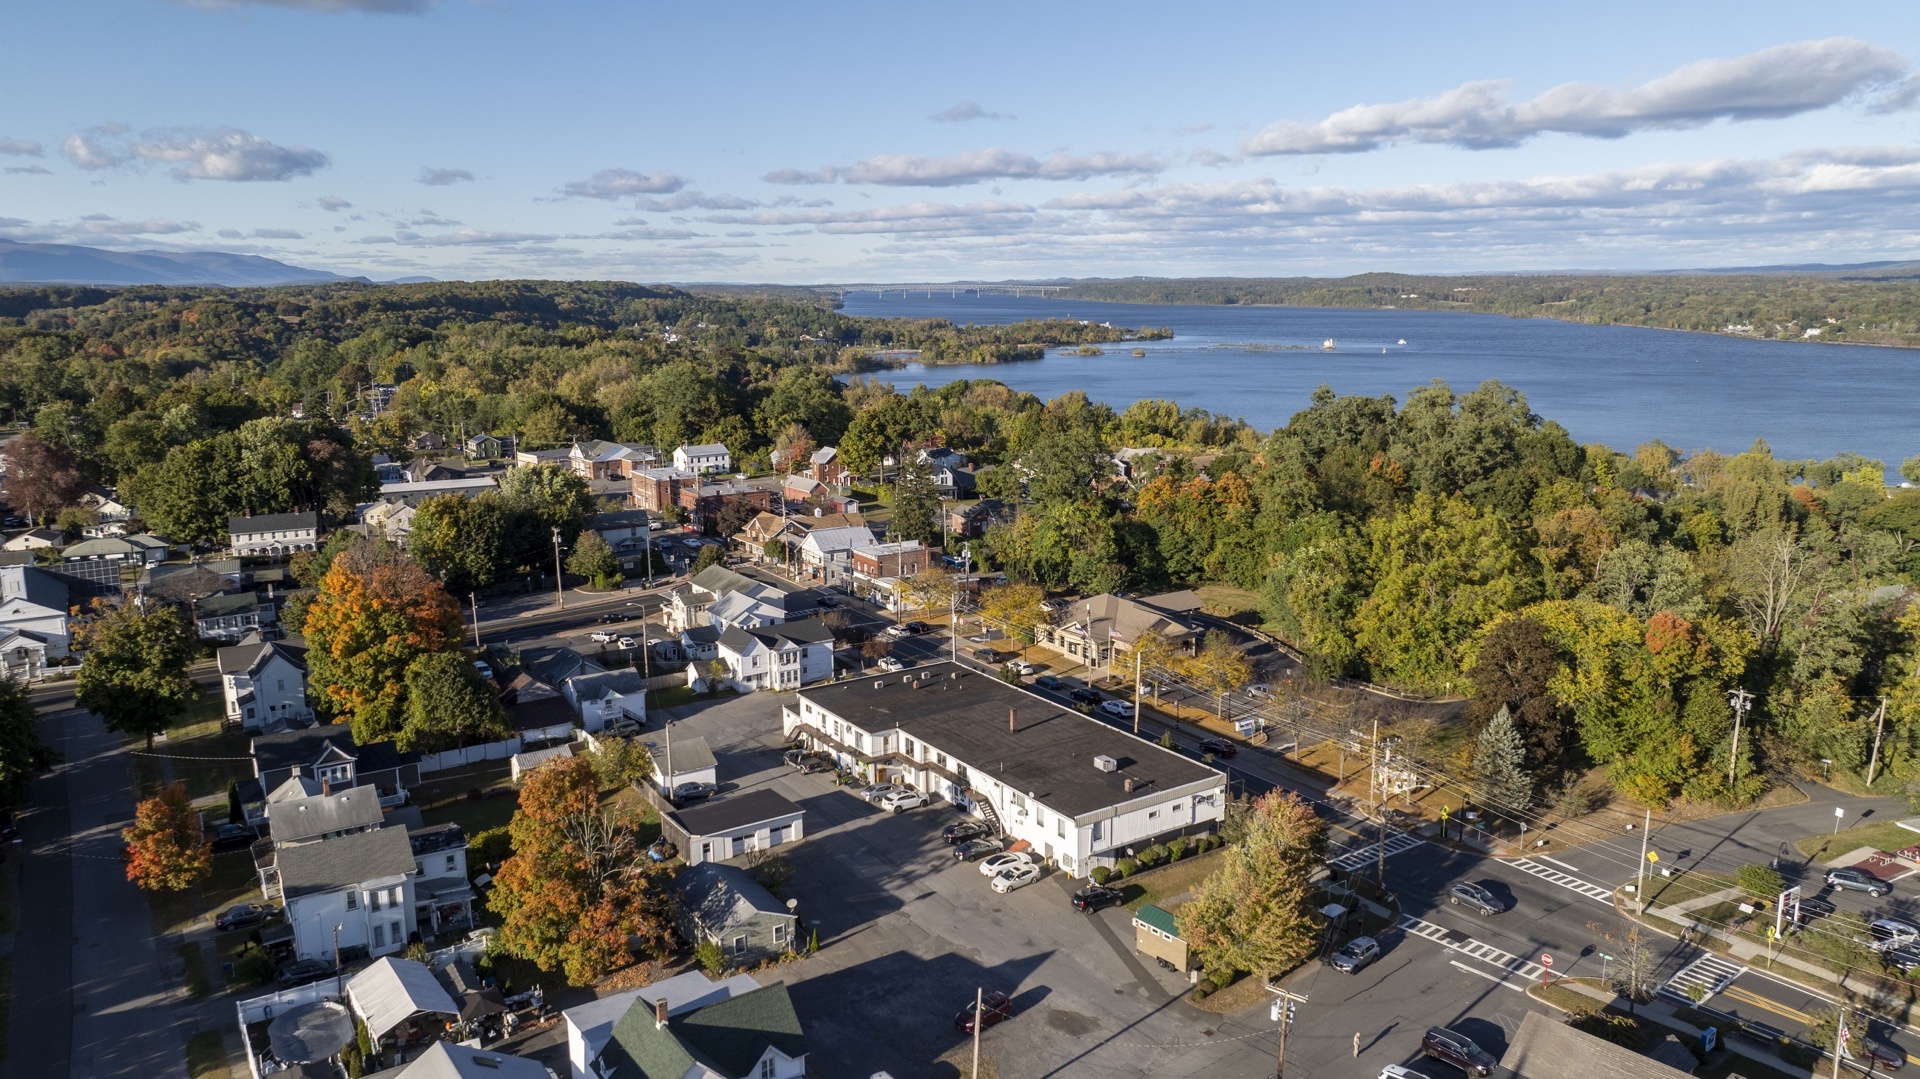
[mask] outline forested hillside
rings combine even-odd
[[[1828,342],[1920,346],[1920,280],[1818,275],[1514,275],[1424,276],[1377,273],[1336,279],[1298,278],[1133,279],[1078,282],[1064,296],[1121,302],[1196,304],[1256,304],[1470,311],[1601,324],[1620,324],[1769,338],[1814,339]]]
[[[1881,461],[1780,461],[1761,443],[1743,454],[1682,457],[1665,446],[1582,446],[1497,382],[1459,393],[1436,382],[1398,400],[1319,394],[1283,428],[1269,432],[1167,401],[1140,401],[1120,411],[1074,392],[1047,403],[987,379],[903,392],[864,371],[874,349],[981,350],[1107,339],[1122,332],[1058,322],[982,328],[850,318],[809,300],[708,296],[621,284],[498,283],[256,290],[66,289],[0,295],[0,400],[30,432],[9,458],[9,498],[40,489],[35,511],[56,512],[81,482],[116,483],[149,523],[180,538],[215,538],[227,513],[328,507],[338,519],[369,493],[368,456],[402,452],[420,432],[514,434],[537,446],[588,436],[650,443],[723,442],[750,467],[765,467],[771,451],[834,445],[857,473],[912,445],[952,445],[975,459],[981,492],[1017,506],[1017,515],[974,544],[976,556],[1019,579],[1086,592],[1227,583],[1256,592],[1270,627],[1303,648],[1320,674],[1362,677],[1428,693],[1469,695],[1476,723],[1507,706],[1527,741],[1533,777],[1604,763],[1618,789],[1655,804],[1679,795],[1739,801],[1766,770],[1833,763],[1843,774],[1865,771],[1879,698],[1890,700],[1880,762],[1896,785],[1920,779],[1920,613],[1910,589],[1920,578],[1920,489],[1885,489]],[[896,534],[938,541],[937,500],[892,496]],[[459,573],[457,535],[415,551],[430,574]],[[1756,693],[1749,732],[1734,755],[1728,692]],[[369,383],[397,384],[392,407],[368,420],[362,401]],[[1154,449],[1131,456],[1131,483],[1114,469],[1118,449]]]

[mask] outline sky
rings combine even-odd
[[[668,4],[627,0],[16,0],[6,15],[11,46],[0,70],[0,238],[127,249],[233,251],[382,280],[408,276],[841,283],[1109,277],[1652,269],[1920,258],[1920,23],[1907,3],[1337,4],[1262,3]]]

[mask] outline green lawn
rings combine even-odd
[[[187,990],[191,998],[196,1001],[205,999],[210,993],[201,946],[196,942],[187,942],[174,946],[173,951],[183,964],[183,974]]]
[[[510,821],[517,807],[517,797],[493,796],[478,800],[464,799],[450,800],[436,806],[422,810],[423,823],[430,826],[451,823],[459,824],[469,838],[478,832],[506,826]]]
[[[227,1079],[230,1073],[223,1031],[216,1029],[196,1033],[187,1040],[185,1048],[186,1061],[192,1079]]]
[[[1181,860],[1126,878],[1117,884],[1125,896],[1125,907],[1135,912],[1148,903],[1159,905],[1167,899],[1190,891],[1214,871],[1219,863],[1218,850],[1204,855],[1189,855]]]
[[[147,896],[155,933],[186,930],[201,916],[210,916],[236,903],[262,901],[258,878],[248,851],[217,853],[213,858],[213,873],[196,887],[180,892],[147,892]]]
[[[447,803],[468,798],[473,790],[485,791],[510,786],[510,764],[505,760],[483,762],[454,769],[431,773],[412,792],[412,802],[424,810],[439,807]]]
[[[1804,838],[1794,845],[1804,855],[1821,861],[1850,852],[1864,846],[1883,851],[1894,851],[1920,843],[1920,834],[1900,827],[1893,821],[1885,821],[1842,830],[1836,835],[1820,835]]]
[[[1667,907],[1735,886],[1732,875],[1690,871],[1673,878],[1662,878],[1650,867],[1645,883],[1649,907]]]

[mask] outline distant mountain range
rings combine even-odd
[[[265,286],[370,280],[363,277],[346,277],[325,271],[295,266],[265,257],[213,251],[115,251],[75,245],[31,243],[0,240],[0,284],[72,284],[102,286],[167,285]]]

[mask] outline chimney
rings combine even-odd
[[[654,1003],[654,1012],[657,1028],[664,1028],[668,1022],[668,1013],[669,1003],[667,998],[657,998]]]
[[[1124,778],[1123,787],[1124,792],[1130,794],[1134,792],[1135,786],[1135,779],[1130,776]]]
[[[1017,731],[1017,708],[1009,707],[1009,733]]]
[[[329,796],[331,792],[331,782],[330,778],[323,778],[321,796]]]

